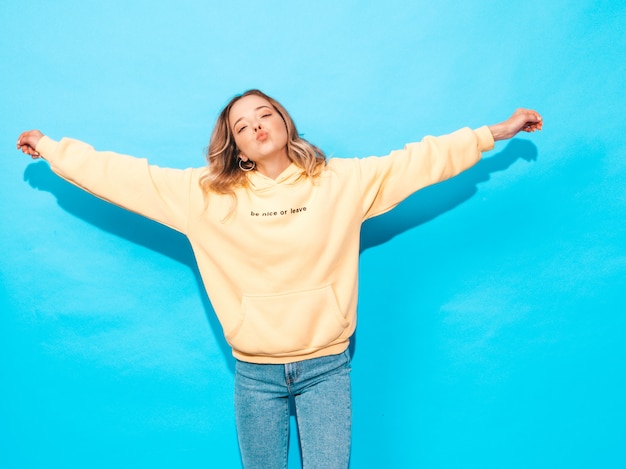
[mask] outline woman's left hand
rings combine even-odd
[[[515,111],[511,117],[501,123],[489,126],[495,141],[513,138],[519,131],[532,132],[542,129],[543,120],[540,114],[533,110],[520,108]]]

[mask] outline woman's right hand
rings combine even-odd
[[[18,138],[17,143],[17,149],[22,151],[25,155],[26,154],[30,155],[33,159],[40,158],[41,155],[36,151],[36,147],[38,143],[43,136],[41,132],[37,130],[31,130],[22,133]]]

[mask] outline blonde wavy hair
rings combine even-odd
[[[319,148],[300,137],[293,119],[280,103],[258,90],[251,89],[233,98],[224,108],[219,115],[211,137],[207,153],[208,166],[202,175],[199,182],[205,195],[211,192],[215,192],[234,196],[234,189],[238,187],[247,187],[248,179],[239,166],[239,151],[235,143],[234,135],[229,123],[229,115],[234,103],[247,96],[253,95],[261,97],[269,102],[282,118],[286,126],[288,137],[286,147],[289,159],[296,165],[304,170],[306,177],[315,178],[320,174],[326,163],[326,156]]]

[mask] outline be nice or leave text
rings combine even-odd
[[[250,215],[254,217],[258,216],[262,217],[283,216],[289,214],[294,214],[307,211],[307,207],[300,207],[298,208],[291,208],[286,210],[258,212],[252,211]]]

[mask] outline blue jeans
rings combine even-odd
[[[294,401],[304,469],[348,469],[350,456],[351,429],[350,354],[347,350],[340,354],[280,365],[268,364],[255,364],[237,361],[235,371],[235,408],[237,429],[242,461],[245,469],[287,469],[290,412],[289,407],[290,396]]]

